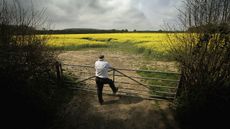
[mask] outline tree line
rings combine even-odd
[[[175,31],[171,31],[157,30],[158,31],[150,30],[136,30],[130,31],[127,29],[119,29],[121,30],[115,29],[110,29],[106,30],[102,29],[95,29],[79,28],[74,28],[70,29],[56,30],[45,30],[47,29],[40,30],[36,30],[36,33],[39,34],[86,34],[103,33],[167,33],[165,32],[170,33],[168,32],[173,33],[175,33],[182,32],[177,30],[178,31],[173,30]]]

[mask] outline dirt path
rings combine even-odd
[[[61,113],[62,119],[59,120],[57,125],[54,125],[52,129],[170,129],[178,129],[175,121],[169,106],[171,104],[167,101],[159,100],[146,100],[139,98],[120,96],[114,96],[102,95],[105,101],[105,105],[100,105],[97,100],[97,96],[95,93],[80,91],[75,91],[74,97],[70,103],[66,106],[65,110]],[[114,67],[125,68],[132,68],[137,69],[144,62],[140,56],[133,55],[133,56],[128,55],[118,52],[106,51],[102,53],[99,51],[93,50],[88,51],[72,51],[63,53],[59,56],[61,60],[66,63],[73,64],[78,64],[79,62],[90,65],[94,64],[95,60],[99,54],[105,54],[106,58]],[[145,64],[151,65],[152,62]],[[169,65],[171,65],[169,61]]]
[[[123,53],[119,51],[105,50],[104,49],[102,53],[102,50],[92,49],[94,50],[78,51],[68,51],[63,53],[59,55],[59,57],[62,61],[63,62],[69,64],[77,64],[92,65],[92,67],[100,54],[101,54],[105,55],[105,59],[110,62],[112,66],[116,68],[120,68],[137,69],[144,66],[145,67],[149,67],[154,68],[161,71],[166,71],[177,72],[177,70],[175,67],[175,62],[157,61],[151,60],[153,61],[142,59],[144,58],[140,55],[132,55]]]

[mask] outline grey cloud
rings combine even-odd
[[[36,10],[46,9],[46,14],[48,18],[52,21],[56,29],[89,27],[96,28],[113,29],[111,28],[120,29],[126,28],[130,30],[135,29],[159,29],[160,25],[164,19],[174,20],[176,15],[176,11],[175,6],[180,2],[174,0],[19,0],[24,7],[29,7],[31,2],[32,1],[34,6]]]
[[[158,0],[158,5],[161,6],[166,6],[170,5],[171,2],[175,2],[175,0],[171,1],[173,0]]]

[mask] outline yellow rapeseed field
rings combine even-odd
[[[48,40],[48,45],[55,46],[55,47],[70,46],[77,46],[81,47],[83,46],[87,47],[96,46],[105,46],[112,45],[108,43],[124,43],[132,45],[138,48],[141,48],[148,49],[160,52],[165,52],[169,47],[167,40],[167,34],[163,33],[108,33],[106,34],[61,34],[51,35],[51,37],[49,41]]]
[[[57,34],[59,35],[51,35],[50,39],[48,41],[48,45],[56,47],[71,46],[88,46],[86,45],[90,46],[103,45],[107,45],[107,43],[105,42],[97,41],[93,40],[89,40],[83,39],[81,39],[85,37],[81,34],[82,35],[74,34],[59,34],[61,35]]]

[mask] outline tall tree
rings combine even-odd
[[[183,8],[180,11],[178,26],[186,33],[172,34],[169,37],[170,41],[177,44],[172,46],[171,51],[173,56],[180,64],[182,75],[176,101],[176,112],[178,117],[182,124],[190,126],[185,128],[219,128],[230,127],[226,122],[225,118],[229,116],[230,94],[230,0],[185,0]]]

